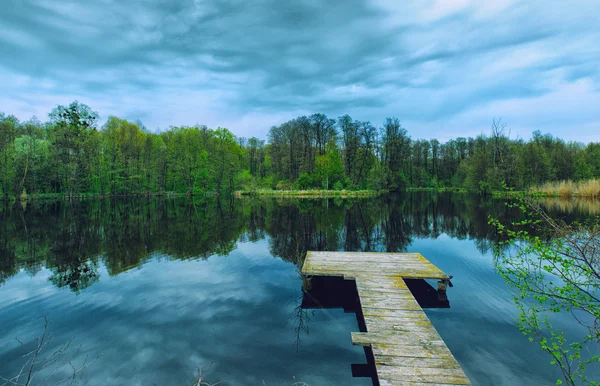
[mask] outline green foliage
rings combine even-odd
[[[292,189],[292,185],[290,182],[283,180],[279,181],[278,181],[276,185],[276,190],[280,191],[285,190],[290,190]]]
[[[536,132],[530,141],[508,139],[502,122],[493,120],[491,136],[480,135],[476,138],[456,138],[443,143],[437,140],[412,140],[397,118],[387,118],[379,129],[369,122],[354,120],[347,114],[335,120],[321,114],[300,117],[271,128],[266,142],[257,138],[239,138],[225,128],[211,129],[204,126],[182,126],[155,133],[136,123],[110,116],[102,128],[97,128],[98,114],[86,105],[76,101],[66,106],[57,106],[49,115],[50,121],[44,124],[36,120],[21,122],[13,116],[0,113],[0,193],[4,199],[18,198],[25,189],[30,196],[53,194],[70,197],[84,195],[124,195],[229,193],[241,189],[369,189],[400,190],[423,188],[442,190],[451,188],[489,194],[500,189],[503,183],[520,190],[558,179],[577,181],[600,177],[600,144],[570,143]]]
[[[236,185],[237,189],[245,191],[252,191],[256,190],[256,185],[254,179],[251,174],[249,170],[243,170],[238,172],[235,178]]]
[[[367,187],[368,189],[378,191],[385,190],[386,188],[387,180],[385,170],[383,166],[379,163],[375,163],[372,167],[368,174]]]
[[[313,180],[311,176],[307,173],[302,173],[296,180],[294,183],[294,187],[295,189],[304,190],[308,189],[312,186],[313,182]]]
[[[341,153],[335,141],[331,141],[327,145],[325,153],[316,157],[315,164],[315,170],[313,174],[313,182],[323,188],[328,190],[338,182],[342,181],[344,177],[344,171]]]
[[[497,270],[507,283],[515,288],[514,299],[520,311],[518,325],[523,334],[532,342],[537,342],[543,350],[550,354],[552,363],[561,369],[565,383],[571,385],[582,384],[599,385],[585,376],[586,367],[599,364],[600,357],[589,348],[597,348],[600,341],[600,332],[597,322],[600,318],[600,267],[597,261],[600,250],[600,223],[568,225],[551,219],[538,205],[522,196],[517,196],[516,200],[507,205],[521,209],[524,219],[508,225],[490,217],[490,224],[494,226],[502,239],[496,248]],[[572,341],[551,324],[552,314],[558,312],[571,313],[576,321],[586,328],[586,334]],[[531,230],[536,228],[538,234],[534,235]]]

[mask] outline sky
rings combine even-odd
[[[503,118],[513,138],[529,138],[535,129],[569,140],[587,142],[600,140],[600,1],[596,0],[296,0],[292,1],[272,0],[0,0],[0,110],[24,120],[36,116],[43,121],[54,106],[77,100],[98,111],[103,121],[111,114],[134,121],[140,119],[152,131],[164,130],[171,125],[205,124],[211,127],[226,127],[239,136],[265,138],[270,127],[300,115],[322,112],[334,118],[344,114],[381,126],[386,117],[397,117],[413,138],[437,138],[441,140],[490,132],[492,118]]]

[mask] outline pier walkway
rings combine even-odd
[[[418,253],[373,253],[351,252],[308,252],[301,273],[306,276],[336,276],[355,280],[367,332],[353,332],[351,338],[354,345],[370,347],[373,353],[375,366],[380,385],[470,385],[469,380],[452,354],[406,285],[404,279],[438,279],[438,290],[445,291],[451,277],[447,275]]]

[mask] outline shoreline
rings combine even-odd
[[[221,195],[215,192],[197,193],[182,193],[166,192],[164,193],[142,193],[120,194],[85,194],[67,195],[56,193],[51,194],[29,195],[25,197],[0,197],[0,202],[11,202],[15,203],[19,202],[42,201],[62,201],[92,199],[121,198],[151,198],[155,197],[170,198],[195,197],[217,197]],[[237,198],[244,196],[267,196],[297,198],[327,198],[338,197],[345,198],[368,197],[375,197],[389,192],[387,191],[361,190],[356,191],[348,190],[258,190],[254,191],[237,191],[230,194],[223,194],[223,196],[229,196]]]
[[[374,197],[389,193],[388,191],[360,190],[352,191],[354,190],[258,190],[254,191],[240,191],[236,192],[236,196],[240,197],[243,196],[271,196],[278,197],[301,198],[321,198],[342,197],[340,198]]]
[[[270,197],[287,198],[360,198],[377,197],[391,192],[387,190],[376,191],[371,190],[277,190],[263,189],[265,190],[237,191],[230,194],[221,194],[225,196],[239,198],[243,196],[250,197],[266,196]],[[537,198],[556,198],[569,199],[573,198],[584,199],[596,199],[600,198],[597,194],[588,194],[577,191],[554,190],[556,191],[534,189],[528,190],[509,190],[503,191],[495,190],[489,193],[473,192],[463,188],[444,187],[440,188],[423,188],[411,187],[398,192],[418,192],[472,194],[499,198],[511,198],[521,195]],[[35,195],[29,195],[25,197],[0,197],[0,202],[58,201],[80,200],[89,199],[124,198],[152,198],[156,197],[167,198],[198,197],[217,197],[222,195],[215,192],[191,193],[162,192],[164,193],[101,194],[78,194],[70,196],[57,193]]]

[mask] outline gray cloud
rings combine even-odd
[[[98,1],[94,2],[7,0],[0,15],[0,82],[7,84],[0,98],[0,109],[27,118],[33,114],[43,116],[53,106],[75,97],[89,104],[105,117],[111,113],[131,119],[143,117],[148,127],[201,123],[228,126],[237,134],[264,136],[269,126],[300,113],[320,111],[335,116],[345,113],[378,123],[391,114],[400,117],[408,128],[419,127],[421,136],[436,136],[440,121],[455,125],[469,125],[468,130],[485,130],[492,116],[501,115],[524,130],[560,130],[550,125],[520,118],[527,112],[503,109],[488,117],[481,113],[491,105],[514,100],[531,101],[585,80],[590,84],[585,93],[574,95],[584,103],[600,103],[600,52],[596,44],[600,37],[600,27],[596,24],[593,0],[572,2],[568,8],[559,2],[511,1],[488,3],[464,1],[398,2],[382,0],[354,0],[341,2],[256,0]],[[588,120],[585,127],[600,129]],[[600,113],[598,106],[590,112]]]

